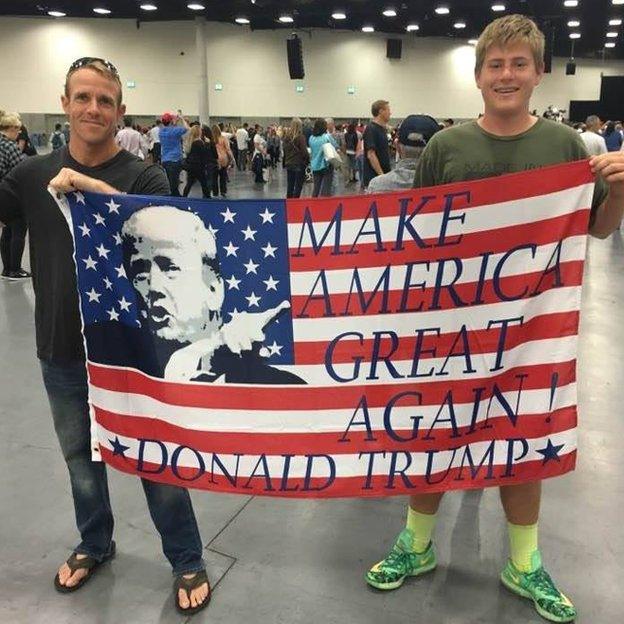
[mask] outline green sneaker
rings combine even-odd
[[[413,539],[413,533],[405,527],[400,533],[392,549],[385,559],[374,565],[366,574],[366,580],[369,585],[381,590],[392,590],[400,587],[407,576],[417,576],[433,570],[437,564],[437,559],[434,545],[431,541],[424,553],[416,553],[411,551]]]
[[[544,619],[553,622],[562,623],[571,622],[576,618],[577,613],[572,603],[563,593],[558,590],[548,573],[543,568],[539,551],[534,551],[532,563],[535,571],[530,573],[520,572],[510,559],[500,577],[503,585],[516,594],[532,600],[537,611]]]

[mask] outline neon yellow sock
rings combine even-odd
[[[406,526],[413,534],[412,546],[415,553],[421,553],[425,551],[429,545],[438,514],[424,514],[416,511],[409,507],[408,508],[407,522]]]
[[[510,553],[512,562],[519,571],[527,573],[534,571],[535,563],[539,558],[533,557],[534,553],[538,551],[538,524],[530,525],[516,525],[508,522],[508,530],[510,545]]]

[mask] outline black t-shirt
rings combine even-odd
[[[373,121],[367,125],[363,135],[364,149],[364,186],[367,186],[371,179],[378,175],[376,171],[371,166],[366,154],[371,149],[375,151],[381,167],[384,173],[389,172],[391,168],[387,134],[385,128]]]
[[[20,217],[25,218],[29,227],[31,268],[36,299],[35,316],[37,355],[41,359],[62,363],[84,359],[75,265],[73,259],[73,241],[66,221],[56,203],[47,190],[48,183],[64,166],[103,181],[122,192],[134,194],[169,195],[170,191],[165,171],[158,165],[149,165],[124,150],[108,161],[96,167],[83,166],[72,158],[66,146],[47,155],[27,159],[14,168],[0,183],[0,223],[7,224]]]

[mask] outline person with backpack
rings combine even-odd
[[[66,145],[65,137],[62,131],[62,124],[58,123],[55,125],[55,129],[50,138],[50,143],[52,150],[56,150],[61,148]]]
[[[222,134],[219,126],[215,124],[212,128],[213,137],[217,153],[218,169],[213,180],[213,194],[215,198],[220,195],[225,199],[227,192],[227,170],[229,166],[234,160],[230,147],[229,140]]]

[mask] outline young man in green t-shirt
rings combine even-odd
[[[476,48],[475,79],[484,101],[484,113],[479,120],[439,132],[429,142],[416,168],[414,188],[488,177],[587,158],[583,142],[571,128],[529,114],[530,96],[543,77],[544,36],[529,18],[519,15],[509,15],[494,21],[483,31]],[[538,521],[541,493],[541,481],[500,487],[500,495],[507,519],[510,544],[510,558],[500,577],[503,584],[520,596],[531,599],[540,615],[552,622],[569,622],[575,619],[576,611],[569,599],[559,590],[542,566],[538,542]],[[436,557],[432,536],[442,492],[411,496],[406,525],[388,556],[370,569],[366,577],[367,582],[378,589],[387,590],[398,588],[407,576],[416,576],[436,568]],[[624,213],[624,152],[606,154],[592,158],[590,164],[597,176],[590,221],[590,234],[604,239],[618,227]]]

